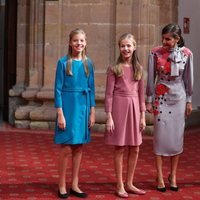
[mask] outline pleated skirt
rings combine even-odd
[[[139,128],[140,118],[140,109],[138,96],[114,96],[113,101],[112,111],[112,115],[114,123],[114,129],[113,133],[110,133],[106,131],[105,136],[105,144],[107,144],[119,146],[137,146],[141,144],[142,142],[142,136]]]

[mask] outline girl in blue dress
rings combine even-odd
[[[87,194],[81,191],[78,185],[79,179],[79,172],[83,148],[83,144],[90,142],[90,128],[95,124],[95,99],[94,76],[93,65],[90,59],[86,55],[86,33],[81,29],[74,29],[69,36],[69,43],[68,54],[58,60],[57,65],[55,81],[55,87],[54,91],[55,95],[55,106],[57,109],[57,116],[54,140],[56,144],[61,144],[59,158],[59,169],[58,198],[67,198],[71,194],[77,197],[86,198]],[[72,153],[72,181],[70,190],[67,193],[66,186],[66,171],[68,158]]]

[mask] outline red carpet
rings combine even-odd
[[[53,144],[53,132],[43,131],[34,131],[22,130],[1,126],[0,129],[0,200],[8,199],[16,200],[20,199],[34,200],[38,199],[45,200],[57,199],[57,161],[58,147]],[[186,131],[184,151],[181,157],[178,173],[178,184],[180,188],[179,192],[173,192],[169,190],[165,193],[160,193],[155,190],[156,183],[155,178],[154,156],[152,150],[152,138],[145,136],[140,151],[139,159],[136,171],[135,180],[135,185],[147,191],[147,195],[141,196],[131,194],[128,199],[157,200],[196,200],[200,199],[200,150],[199,146],[200,142],[200,127]],[[103,139],[102,134],[93,134],[91,143],[85,146],[85,151],[81,168],[80,179],[80,185],[83,190],[89,194],[88,199],[92,200],[96,199],[109,200],[116,200],[121,198],[116,197],[114,193],[115,189],[115,177],[112,160],[112,148],[103,144]],[[169,168],[169,162],[167,158],[163,161],[165,162],[164,174],[166,178],[166,185],[168,189],[167,179]],[[70,169],[67,178],[70,183]],[[68,199],[78,199],[70,196]]]

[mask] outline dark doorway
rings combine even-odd
[[[16,41],[17,19],[17,0],[0,0],[0,121],[8,121],[9,101],[9,90],[16,82]]]

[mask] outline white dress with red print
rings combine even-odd
[[[171,156],[176,155],[182,153],[183,149],[183,141],[185,122],[185,114],[186,102],[191,102],[191,97],[193,89],[193,54],[189,49],[185,47],[179,48],[179,47],[169,50],[162,47],[155,47],[151,52],[149,56],[148,65],[147,97],[147,102],[153,103],[154,113],[154,151],[156,155]]]

